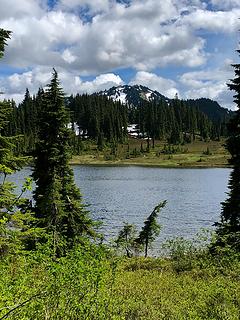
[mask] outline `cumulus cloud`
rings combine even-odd
[[[3,62],[13,67],[22,68],[26,71],[21,75],[15,74],[0,83],[10,95],[18,95],[27,86],[34,90],[43,83],[42,78],[46,79],[51,67],[61,70],[61,74],[66,80],[63,84],[67,91],[74,93],[77,86],[84,88],[87,92],[94,91],[98,88],[102,89],[104,85],[121,84],[122,80],[112,73],[119,69],[131,67],[137,71],[134,81],[156,88],[165,94],[170,96],[176,93],[180,85],[187,92],[193,96],[199,94],[220,98],[226,104],[228,97],[225,93],[223,81],[211,78],[206,70],[205,74],[198,71],[186,72],[180,79],[179,85],[167,81],[168,85],[164,88],[162,78],[151,73],[153,69],[169,66],[178,66],[194,70],[205,65],[210,57],[206,43],[209,39],[205,36],[210,32],[221,35],[222,33],[233,34],[239,29],[240,4],[238,0],[212,0],[208,1],[194,0],[133,0],[129,1],[105,0],[58,0],[52,8],[47,7],[48,0],[1,0],[0,23],[1,27],[14,31],[8,45]],[[80,78],[86,75],[96,76],[93,81],[85,82]],[[222,73],[218,67],[215,71],[225,78],[226,73]],[[174,89],[168,92],[167,86]]]
[[[0,20],[8,19],[9,18],[20,19],[27,16],[27,17],[31,15],[36,17],[40,17],[44,12],[44,8],[46,11],[46,4],[44,1],[38,0],[23,0],[19,1],[13,0],[1,0]]]
[[[179,79],[179,81],[182,86],[183,97],[187,99],[188,98],[199,98],[204,97],[212,99],[218,101],[221,106],[234,109],[233,102],[233,95],[227,87],[228,79],[234,78],[233,71],[231,65],[232,61],[226,60],[224,64],[221,68],[211,69],[203,71],[197,71],[184,73]]]
[[[214,22],[214,13],[206,12],[200,2],[183,0],[179,1],[169,0],[162,1],[152,0],[132,0],[128,5],[124,2],[97,0],[61,0],[52,11],[46,10],[41,1],[23,0],[23,9],[17,4],[15,10],[20,13],[24,11],[23,15],[12,15],[0,16],[1,26],[13,31],[13,35],[6,53],[5,62],[18,67],[33,67],[38,65],[62,67],[68,70],[76,70],[82,74],[96,74],[110,71],[114,69],[126,67],[133,67],[139,70],[150,70],[158,66],[175,65],[194,67],[201,65],[206,61],[206,55],[204,51],[205,40],[193,32],[193,28],[198,29],[204,26],[222,31],[217,22]],[[222,23],[227,19],[232,23],[224,23],[223,29],[232,30],[235,26],[234,18],[237,13],[227,15],[224,21],[220,13],[216,20]],[[84,8],[85,5],[91,8],[93,13],[92,19],[86,22],[77,8]],[[2,0],[4,6],[13,0]],[[209,25],[205,22],[210,20]]]
[[[176,92],[179,96],[179,92],[176,87],[176,83],[172,80],[161,77],[156,75],[156,74],[143,71],[139,71],[134,78],[130,82],[131,85],[138,84],[149,87],[150,89],[158,91],[162,94],[170,98],[174,98],[176,94]]]
[[[231,11],[225,12],[227,11],[210,11],[199,9],[188,15],[183,18],[183,23],[189,24],[193,28],[198,30],[200,29],[204,29],[208,31],[218,32],[222,33],[223,32],[230,33],[238,30],[240,26],[239,18],[240,14],[240,9],[235,9]]]
[[[3,92],[0,99],[14,99],[18,103],[22,101],[27,87],[32,95],[37,93],[39,87],[45,87],[49,82],[51,78],[51,70],[48,68],[37,67],[30,71],[25,72],[21,74],[15,73],[14,74],[4,78],[0,78],[0,92]],[[59,78],[64,91],[67,95],[79,93],[89,93],[89,94],[107,89],[113,86],[116,86],[124,84],[123,80],[119,76],[112,73],[102,74],[97,76],[91,81],[85,81],[75,74],[62,69],[59,72]]]
[[[67,10],[75,10],[79,8],[82,8],[82,10],[86,10],[90,12],[88,13],[94,14],[98,12],[105,11],[106,11],[109,9],[111,1],[107,0],[60,0],[56,6],[58,9]]]
[[[12,30],[12,39],[8,42],[8,46],[6,49],[6,54],[5,61],[13,66],[22,67],[28,67],[37,65],[50,66],[63,66],[68,64],[62,55],[62,51],[61,47],[72,46],[79,38],[79,36],[82,32],[82,25],[81,21],[76,15],[60,12],[51,12],[47,13],[40,18],[28,16],[21,19],[10,19],[2,21],[2,27],[9,30]]]
[[[103,74],[96,76],[93,80],[89,81],[85,81],[81,79],[82,78],[78,76],[73,74],[62,71],[63,72],[59,72],[59,78],[66,94],[87,93],[89,94],[111,88],[112,86],[116,86],[124,84],[123,80],[119,76],[112,73]]]

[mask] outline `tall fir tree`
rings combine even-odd
[[[229,191],[227,200],[222,203],[222,208],[221,219],[220,223],[217,223],[217,244],[222,246],[224,245],[228,245],[232,248],[240,252],[240,64],[234,64],[233,67],[234,67],[235,77],[228,85],[229,89],[235,91],[234,100],[238,108],[236,112],[234,117],[230,121],[228,127],[229,132],[229,136],[226,143],[226,147],[231,155],[229,162],[233,167],[233,169],[230,175],[229,184]],[[240,54],[240,49],[236,51]]]
[[[0,175],[1,179],[0,186],[0,225],[2,230],[4,224],[8,221],[8,213],[12,206],[14,200],[14,196],[13,191],[14,188],[12,184],[6,181],[7,175],[13,173],[18,167],[17,161],[13,161],[14,157],[12,153],[13,144],[11,138],[1,135],[7,123],[10,112],[10,107],[7,102],[0,102]],[[3,56],[6,42],[10,37],[11,32],[0,28],[0,59]]]
[[[8,176],[19,170],[26,164],[27,158],[16,156],[14,152],[17,137],[4,135],[2,134],[8,125],[12,111],[12,107],[10,102],[4,101],[0,103],[0,256],[5,254],[13,249],[16,251],[16,245],[19,244],[18,249],[21,247],[20,243],[31,235],[32,230],[28,228],[32,221],[30,212],[28,206],[28,200],[21,198],[22,194],[16,195],[15,192],[15,184],[7,179]],[[0,29],[0,57],[2,57],[6,40],[10,38],[11,32]],[[30,179],[28,179],[22,190],[22,193],[26,190],[30,188]],[[10,225],[13,228],[9,228]]]
[[[89,214],[82,203],[82,197],[74,182],[73,170],[69,165],[69,161],[71,157],[71,151],[70,144],[72,131],[68,129],[69,117],[69,113],[64,104],[64,94],[59,82],[57,73],[54,69],[51,81],[42,97],[42,106],[39,119],[41,124],[39,131],[39,141],[36,148],[33,176],[36,183],[36,188],[34,192],[35,208],[35,213],[40,222],[41,226],[46,228],[48,232],[53,233],[55,238],[59,237],[67,240],[68,247],[71,247],[79,237],[85,235],[94,236],[93,221],[89,218]]]

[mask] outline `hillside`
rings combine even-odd
[[[225,121],[229,119],[234,113],[233,111],[227,109],[220,106],[217,102],[210,99],[204,98],[201,98],[197,99],[190,99],[186,100],[186,103],[191,107],[198,107],[200,111],[201,111],[207,115],[212,121],[217,121],[217,122],[221,121]]]
[[[149,101],[156,101],[163,100],[167,101],[167,102],[171,100],[163,95],[157,91],[152,90],[145,86],[139,85],[122,85],[124,86],[113,87],[107,90],[102,91],[97,94],[101,95],[105,95],[114,100],[115,101],[119,101],[124,104],[128,104],[130,106],[137,106],[141,104],[142,100]]]
[[[129,105],[131,107],[136,107],[140,105],[143,101],[156,102],[163,100],[169,104],[173,100],[163,95],[157,91],[141,85],[132,85],[134,86],[126,85],[115,87],[99,92],[98,91],[98,95],[106,95],[114,101],[120,101],[121,103]],[[232,116],[234,112],[220,106],[218,102],[207,98],[201,98],[197,99],[188,99],[183,101],[190,107],[198,108],[202,112],[208,116],[211,121],[215,122],[228,121],[231,116]]]

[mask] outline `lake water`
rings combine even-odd
[[[89,205],[93,218],[102,222],[102,231],[107,240],[116,237],[124,222],[135,224],[139,230],[144,221],[160,201],[167,200],[167,205],[161,212],[159,216],[159,221],[162,225],[161,233],[154,245],[155,250],[160,246],[160,242],[174,236],[182,236],[188,238],[192,238],[202,228],[211,228],[214,222],[219,220],[221,209],[220,203],[226,198],[228,180],[231,169],[225,168],[203,169],[183,169],[142,167],[134,166],[120,167],[86,166],[81,165],[73,167],[74,171],[76,184],[79,186],[83,195],[84,202]],[[30,175],[30,168],[26,168],[12,176],[14,180],[19,186],[22,182],[24,176]]]

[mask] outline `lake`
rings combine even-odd
[[[79,186],[83,195],[84,202],[89,205],[93,218],[102,222],[101,231],[108,240],[115,237],[125,221],[134,224],[140,229],[144,221],[160,201],[167,200],[167,204],[158,217],[162,227],[161,233],[154,245],[155,252],[162,241],[174,236],[182,236],[186,238],[192,238],[202,228],[212,228],[213,223],[219,220],[221,209],[220,203],[226,198],[227,187],[229,176],[231,169],[227,168],[193,169],[181,169],[132,166],[121,167],[92,166],[77,165],[73,166],[76,184]],[[31,173],[30,168],[24,168],[22,171],[15,174],[12,180],[19,185],[23,182],[23,176],[27,176]]]

